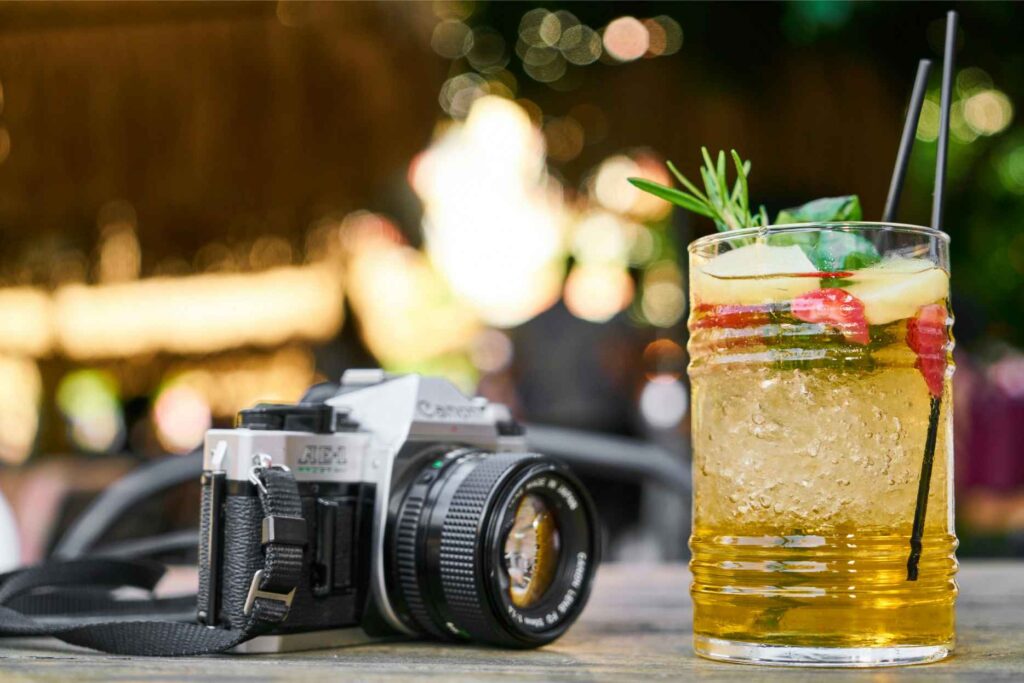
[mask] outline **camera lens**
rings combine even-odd
[[[558,524],[553,512],[543,498],[535,494],[525,494],[518,504],[512,528],[508,532],[504,545],[504,567],[509,579],[509,597],[516,607],[527,608],[537,603],[550,586],[555,575],[560,555],[560,542]]]
[[[598,558],[597,526],[592,503],[582,485],[563,464],[542,455],[523,453],[489,453],[465,449],[426,459],[407,479],[408,485],[394,497],[392,522],[389,526],[389,597],[405,624],[415,631],[438,638],[471,640],[515,647],[536,647],[556,639],[576,619],[587,599]]]

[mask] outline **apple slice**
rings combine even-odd
[[[869,325],[881,325],[914,316],[922,306],[938,302],[946,298],[949,291],[949,278],[946,272],[927,259],[899,257],[885,260],[855,273],[854,283],[844,288],[863,303],[865,316]]]
[[[802,294],[818,289],[819,281],[814,275],[818,271],[799,246],[772,246],[761,243],[756,243],[725,252],[702,264],[695,264],[693,276],[694,297],[698,302],[707,304],[755,305],[789,301]]]

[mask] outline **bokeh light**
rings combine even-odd
[[[592,64],[600,58],[602,53],[602,38],[594,29],[584,25],[576,25],[568,28],[561,33],[558,46],[566,60],[574,65],[581,66]]]
[[[997,165],[998,172],[1003,185],[1009,190],[1017,194],[1024,194],[1024,144],[1020,144],[1002,156]]]
[[[649,380],[642,389],[640,399],[640,412],[646,422],[652,427],[659,429],[671,429],[677,427],[685,416],[689,406],[689,398],[687,390],[683,383],[672,375],[660,375]]]
[[[61,379],[56,389],[56,403],[67,421],[70,440],[81,450],[92,453],[109,453],[118,450],[124,442],[125,427],[119,399],[117,381],[109,372],[91,369],[83,369],[70,372]]]
[[[578,318],[598,323],[607,321],[627,306],[633,298],[634,284],[632,279],[623,267],[609,264],[593,263],[578,263],[571,270],[565,283],[564,300],[569,311]]]
[[[53,308],[51,296],[44,290],[31,287],[13,287],[0,289],[0,352],[40,356],[49,352],[53,343]]]
[[[686,300],[682,280],[682,274],[677,264],[672,261],[661,261],[648,268],[643,277],[643,289],[641,303],[641,311],[648,322],[656,327],[668,328],[677,324],[681,319],[686,309]]]
[[[624,265],[628,262],[628,257],[631,245],[624,221],[612,213],[598,210],[588,213],[577,222],[572,239],[572,252],[575,259],[581,263]]]
[[[125,282],[138,279],[141,268],[141,251],[134,221],[127,217],[119,217],[101,226],[99,257],[97,265],[97,281],[104,283]],[[133,209],[130,216],[134,216]]]
[[[980,90],[985,90],[993,87],[993,82],[991,77],[987,72],[980,68],[976,67],[968,67],[958,72],[955,81],[955,85],[957,94],[963,96],[969,96]]]
[[[600,166],[594,179],[593,192],[598,202],[607,208],[620,213],[633,215],[644,220],[653,220],[667,215],[671,208],[668,203],[636,188],[627,181],[631,177],[642,177],[663,184],[669,184],[670,181],[663,165],[648,155],[638,155],[635,159],[625,155],[616,155],[605,160]]]
[[[564,216],[561,189],[546,175],[543,138],[524,109],[511,101],[489,96],[476,100],[464,125],[451,126],[417,163],[412,185],[424,203],[424,224],[427,252],[457,296],[471,305],[486,323],[500,327],[516,325],[534,316],[557,301],[564,267],[560,258]]]
[[[670,339],[663,338],[654,341],[646,346],[642,356],[642,360],[646,375],[649,379],[660,376],[669,376],[677,378],[681,377],[685,371],[685,351],[678,343]]]
[[[683,34],[681,26],[673,18],[664,15],[642,21],[649,34],[649,46],[646,56],[650,57],[667,56],[674,54],[681,49],[683,42]]]
[[[550,16],[554,16],[552,12],[543,8],[537,8],[528,11],[521,16],[519,27],[519,40],[529,46],[542,46],[547,44],[541,34],[541,28],[545,21]]]
[[[37,364],[30,359],[18,356],[0,355],[0,462],[10,464],[18,464],[24,461],[31,452],[39,426],[39,409],[42,393],[42,378]]]
[[[621,62],[633,61],[642,57],[648,51],[650,44],[650,37],[647,27],[635,17],[625,16],[614,20],[608,24],[603,33],[603,41],[605,49],[610,56]]]
[[[473,68],[481,72],[488,73],[502,69],[508,64],[509,58],[507,47],[504,38],[494,29],[487,27],[475,28],[471,35],[471,46],[466,53],[466,57]]]
[[[437,54],[445,58],[455,60],[468,54],[474,46],[474,34],[470,27],[461,21],[453,19],[446,19],[435,25],[431,41],[431,46]]]
[[[552,118],[544,126],[543,131],[549,158],[555,161],[566,162],[576,158],[583,149],[585,140],[583,126],[570,116]]]
[[[989,136],[1000,133],[1010,125],[1013,115],[1013,106],[1006,94],[998,90],[990,89],[978,92],[970,96],[964,103],[963,112],[967,125],[978,134]]]
[[[275,346],[292,339],[326,339],[336,333],[343,321],[341,274],[331,265],[316,264],[296,267],[276,268],[259,273],[235,274],[209,274],[178,278],[151,278],[135,282],[96,286],[70,285],[58,289],[54,295],[54,322],[59,345],[71,358],[97,358],[120,357],[162,351],[177,353],[201,353],[249,345]]]
[[[361,250],[351,255],[348,268],[348,295],[354,311],[360,322],[359,330],[362,338],[376,359],[386,368],[406,368],[417,367],[439,356],[464,350],[480,329],[478,319],[471,308],[453,295],[450,287],[424,253],[411,247],[382,241],[374,244],[365,244]]]
[[[236,352],[215,357],[180,361],[171,365],[166,372],[161,383],[162,387],[186,387],[201,396],[213,417],[233,418],[238,411],[260,402],[295,402],[315,380],[315,361],[309,349],[296,346],[287,346],[272,352]]]
[[[523,59],[523,69],[530,77],[539,82],[548,83],[556,81],[566,74],[567,63],[564,57],[556,50],[549,48],[538,48],[530,47]]]
[[[511,340],[507,334],[500,330],[487,328],[482,330],[473,338],[470,348],[470,358],[475,367],[481,371],[489,373],[500,372],[510,365],[513,358],[514,348]]]
[[[168,451],[174,453],[183,453],[191,451],[202,443],[206,431],[211,425],[211,411],[209,403],[201,392],[185,383],[173,383],[162,389],[158,394],[153,407],[153,420],[159,442]]]
[[[933,142],[937,139],[938,135],[940,119],[940,106],[937,98],[930,96],[922,103],[922,109],[919,118],[918,126],[916,138],[924,142]]]

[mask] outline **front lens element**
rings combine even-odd
[[[505,568],[509,578],[509,597],[515,606],[521,608],[531,607],[539,601],[551,584],[559,564],[560,540],[557,522],[553,513],[543,499],[534,494],[527,494],[521,500],[517,508],[513,525],[506,538],[504,546]]]

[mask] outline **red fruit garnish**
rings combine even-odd
[[[792,301],[791,310],[793,316],[802,321],[813,323],[823,323],[837,330],[849,341],[865,345],[870,342],[868,325],[865,316],[863,303],[859,299],[842,289],[836,288],[824,288],[801,295]]]
[[[908,345],[917,355],[916,367],[921,371],[932,397],[941,397],[946,371],[948,338],[946,325],[949,311],[941,304],[929,304],[920,308],[916,316],[908,321],[906,341]]]
[[[697,315],[691,327],[700,329],[709,328],[723,328],[736,329],[759,326],[770,323],[770,308],[765,305],[699,304],[696,308]]]

